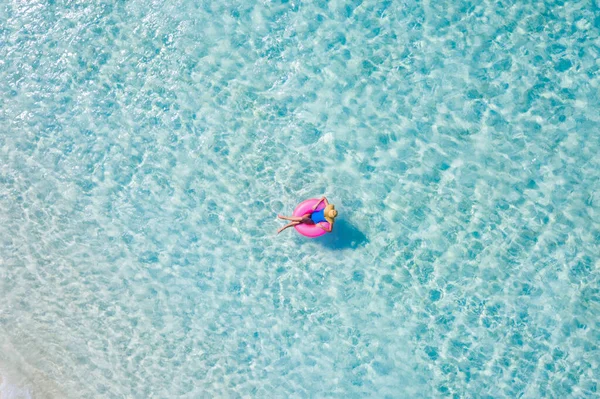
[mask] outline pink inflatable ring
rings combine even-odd
[[[297,231],[304,236],[312,238],[320,236],[327,232],[315,224],[302,223],[294,226]],[[320,201],[318,199],[307,199],[299,204],[295,209],[292,216],[296,216],[300,217],[313,212],[313,206]],[[321,202],[315,211],[318,211],[325,208],[325,204],[322,200]],[[329,228],[329,223],[327,222],[323,222],[324,227]]]

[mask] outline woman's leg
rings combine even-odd
[[[294,221],[284,226],[277,231],[277,235],[278,234],[282,231],[290,227],[297,225],[301,223],[300,221]]]
[[[304,220],[305,216],[299,217],[294,216],[290,217],[287,217],[282,215],[278,215],[278,218],[291,221],[300,222]]]

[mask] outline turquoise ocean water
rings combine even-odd
[[[600,60],[600,1],[190,1],[30,1],[0,1],[0,398],[432,398],[589,398],[598,396],[600,373]],[[340,219],[333,234],[312,241],[288,230],[276,237],[277,213],[290,214],[299,201],[324,194],[340,209]]]

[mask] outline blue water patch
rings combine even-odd
[[[0,343],[0,369],[33,397],[390,397],[595,397],[598,387],[600,208],[599,20],[597,4],[541,1],[506,3],[384,1],[310,2],[173,1],[9,2],[0,7]],[[301,200],[325,194],[340,212],[333,233],[310,241],[290,229],[277,236],[278,214],[290,214]]]

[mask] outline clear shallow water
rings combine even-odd
[[[596,3],[342,2],[299,3],[205,2],[4,2],[0,6],[0,365],[2,395],[14,397],[418,397],[591,397],[597,394],[600,372],[599,207],[600,5]],[[312,242],[287,231],[276,237],[276,213],[291,213],[297,201],[324,193],[339,207],[341,219],[333,235]]]

